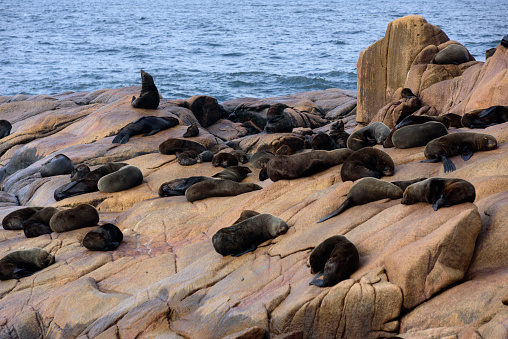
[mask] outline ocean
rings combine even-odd
[[[345,2],[324,0],[319,1],[301,0],[286,1],[268,0],[237,1],[233,0],[173,0],[103,1],[51,0],[23,1],[3,0],[0,9],[0,95],[31,94],[53,94],[70,91],[84,91],[140,85],[139,69],[143,69],[152,75],[164,98],[185,98],[195,95],[211,95],[221,101],[243,97],[271,97],[329,88],[356,89],[356,64],[360,51],[384,36],[388,22],[405,15],[420,14],[431,24],[439,26],[450,38],[464,44],[477,60],[485,61],[485,50],[496,46],[504,35],[508,34],[507,1],[427,0],[418,4],[391,0]]]

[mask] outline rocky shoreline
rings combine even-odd
[[[233,197],[214,197],[190,203],[183,197],[158,197],[159,185],[173,179],[196,175],[211,176],[219,171],[208,162],[182,167],[175,156],[158,153],[158,145],[170,138],[181,138],[191,123],[199,126],[200,135],[192,138],[214,152],[231,152],[231,146],[252,153],[262,147],[276,148],[283,138],[327,131],[333,122],[342,118],[348,130],[379,120],[391,127],[403,116],[411,113],[437,115],[452,113],[462,115],[474,109],[508,104],[508,48],[500,45],[486,63],[470,60],[459,65],[430,63],[437,53],[451,44],[446,34],[417,15],[394,20],[387,28],[387,35],[361,53],[358,63],[358,99],[355,91],[332,89],[266,99],[245,97],[220,103],[210,96],[197,96],[182,100],[162,100],[156,110],[132,108],[131,97],[140,93],[140,86],[76,93],[30,96],[0,96],[0,117],[13,123],[11,134],[0,140],[1,189],[0,194],[0,218],[24,206],[74,207],[85,202],[99,210],[100,224],[111,222],[123,230],[123,241],[116,251],[90,252],[80,243],[90,228],[26,238],[22,232],[0,229],[0,257],[15,250],[39,247],[55,255],[55,263],[28,278],[0,281],[0,337],[11,338],[372,338],[384,337],[419,338],[508,338],[508,236],[506,231],[508,216],[508,122],[479,130],[495,137],[499,146],[493,151],[476,153],[466,162],[456,156],[456,172],[444,173],[442,163],[422,163],[424,147],[405,149],[382,149],[394,159],[395,175],[382,179],[391,181],[425,177],[461,178],[474,184],[477,200],[434,211],[429,204],[402,205],[399,200],[382,200],[351,208],[339,216],[316,225],[317,220],[339,207],[353,183],[341,181],[340,165],[303,179],[258,181],[259,169],[247,164],[252,171],[243,182],[259,184],[263,189]],[[61,152],[74,162],[95,168],[108,162],[122,162],[139,167],[144,177],[142,185],[116,193],[94,192],[54,201],[54,190],[69,181],[69,176],[40,177],[40,166]],[[232,224],[244,209],[273,214],[289,224],[287,233],[261,244],[256,251],[238,257],[222,256],[215,251],[210,240],[217,230]],[[308,285],[312,278],[307,263],[310,252],[324,239],[342,233],[359,248],[360,267],[349,279],[325,289]],[[113,138],[126,124],[148,115],[175,117],[181,124],[147,137],[134,136],[125,144],[112,144]],[[297,127],[290,133],[261,134],[268,106],[283,102]],[[420,99],[418,105],[399,94],[406,86]]]

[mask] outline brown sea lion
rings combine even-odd
[[[143,174],[139,168],[131,165],[127,165],[122,167],[118,170],[104,176],[99,179],[97,185],[98,189],[102,192],[117,192],[127,190],[136,186],[140,185],[143,181]]]
[[[161,197],[176,196],[181,196],[185,195],[185,191],[191,186],[195,184],[204,180],[209,180],[211,177],[203,176],[193,176],[191,177],[174,179],[161,185],[158,191],[158,195]]]
[[[267,112],[267,120],[264,129],[265,133],[288,133],[292,132],[294,126],[288,116],[284,115],[284,111],[287,106],[281,103],[276,103],[278,104],[271,105]]]
[[[170,117],[145,116],[140,118],[133,122],[128,124],[122,128],[113,140],[112,143],[118,143],[123,144],[127,143],[132,136],[143,134],[143,137],[153,135],[161,131],[175,126],[179,124],[178,118]]]
[[[347,141],[347,147],[352,150],[355,151],[365,147],[373,146],[377,144],[382,144],[386,138],[390,133],[390,128],[381,122],[374,122],[367,126],[359,129],[350,135]]]
[[[336,144],[332,137],[331,137],[327,134],[320,132],[313,137],[311,142],[311,146],[313,150],[325,150],[327,151],[332,150],[336,148]]]
[[[198,161],[198,154],[193,150],[188,150],[186,151],[180,152],[176,152],[177,158],[178,163],[183,166],[188,166],[196,164]]]
[[[226,168],[220,172],[212,176],[213,178],[226,179],[238,182],[240,182],[247,177],[248,173],[252,173],[251,169],[245,166],[231,166]]]
[[[398,130],[406,126],[422,124],[432,121],[436,121],[441,123],[447,128],[449,128],[451,124],[451,119],[447,117],[443,116],[436,117],[424,115],[418,116],[411,115],[406,117],[397,124],[391,131],[383,143],[383,148],[389,148],[394,147],[392,140],[393,134]]]
[[[141,76],[142,86],[140,94],[137,99],[134,95],[132,98],[131,105],[136,108],[152,109],[156,109],[158,107],[160,99],[158,90],[151,75],[145,71],[141,70],[140,72]]]
[[[108,251],[116,249],[119,246],[123,239],[123,234],[119,228],[113,224],[108,223],[103,225],[102,225],[91,231],[86,234],[82,242],[83,246],[88,249],[92,251]]]
[[[81,179],[87,174],[90,172],[90,167],[85,164],[80,164],[75,167],[71,174],[71,181],[77,181]]]
[[[92,205],[86,204],[81,204],[73,208],[69,209],[60,211],[54,214],[51,219],[49,224],[52,230],[59,233],[96,225],[99,221],[99,216],[98,212]]]
[[[249,161],[249,157],[248,157],[246,152],[242,150],[235,150],[230,152],[238,161],[238,163],[244,164],[248,162]]]
[[[352,243],[343,235],[336,235],[325,240],[313,249],[309,259],[312,274],[317,274],[309,284],[323,287],[333,286],[341,281],[349,278],[351,274],[355,272],[359,265],[359,255],[356,246]],[[319,279],[322,275],[324,279]]]
[[[23,230],[23,223],[36,213],[44,208],[42,207],[26,207],[14,211],[6,215],[2,221],[2,225],[5,230]]]
[[[394,174],[394,162],[388,154],[375,148],[369,147],[365,147],[351,154],[344,162],[341,169],[341,177],[343,182],[348,181],[355,181],[364,177],[369,177],[380,178],[383,176],[390,176]]]
[[[450,44],[442,50],[437,53],[431,63],[440,64],[461,64],[469,61],[469,53],[466,48],[461,45],[457,44]]]
[[[465,132],[457,132],[440,137],[429,142],[425,148],[424,153],[425,157],[429,160],[424,160],[421,162],[437,162],[442,161],[443,163],[445,173],[448,172],[453,171],[457,168],[449,158],[460,154],[464,161],[470,160],[474,152],[481,151],[488,151],[497,148],[497,142],[496,138],[488,134]]]
[[[231,166],[236,166],[238,165],[238,161],[236,157],[233,154],[229,153],[222,152],[215,155],[212,160],[212,164],[215,168],[216,167],[220,166],[225,168]]]
[[[159,145],[159,153],[169,155],[174,154],[177,152],[181,152],[189,150],[194,150],[198,154],[199,154],[207,150],[206,147],[199,143],[194,141],[183,139],[174,138],[170,138]]]
[[[67,174],[71,174],[74,170],[74,165],[71,159],[69,159],[65,154],[59,154],[54,157],[41,166],[40,172],[42,177],[47,177]]]
[[[270,159],[266,165],[266,174],[273,182],[283,179],[293,179],[312,175],[342,163],[354,152],[348,149],[335,149],[337,150],[327,151],[319,150],[287,156],[280,156],[278,155]]]
[[[0,120],[0,139],[1,139],[9,135],[11,131],[12,127],[11,123],[9,121],[5,120]]]
[[[53,207],[47,207],[38,211],[23,223],[23,227],[24,233],[27,238],[36,237],[45,234],[49,234],[53,232],[49,225],[51,219],[53,215],[57,213],[60,209]]]
[[[349,191],[346,200],[336,210],[317,221],[319,223],[331,218],[354,206],[361,205],[388,198],[389,199],[397,199],[403,197],[403,191],[397,186],[391,183],[371,177],[367,177],[361,179],[355,183]]]
[[[403,88],[401,91],[401,98],[409,98],[416,97],[416,96],[412,91],[410,88]]]
[[[230,255],[234,256],[238,256],[255,250],[259,245],[267,240],[272,239],[282,234],[286,233],[289,227],[283,220],[270,214],[258,214],[227,227],[221,229],[214,234],[212,238],[212,242],[215,249],[218,253],[224,256]]]
[[[233,225],[237,224],[243,221],[252,217],[260,214],[259,212],[251,210],[243,210],[239,218],[233,223]]]
[[[44,269],[55,262],[55,257],[43,249],[37,248],[33,248],[31,249],[14,251],[4,256],[0,261],[0,280],[18,279],[29,276],[40,270]]]
[[[255,153],[251,156],[250,162],[254,168],[261,169],[265,167],[267,162],[275,155],[273,153],[269,151],[262,150]]]
[[[480,109],[469,112],[464,115],[461,120],[461,124],[465,127],[472,128],[484,128],[498,124],[500,124],[508,121],[508,106],[492,106],[486,109]]]
[[[294,154],[294,153],[290,146],[286,145],[283,145],[277,149],[274,153],[276,155],[290,155]]]
[[[393,133],[392,138],[393,145],[397,148],[402,149],[425,146],[429,142],[437,138],[448,134],[448,130],[442,123],[435,121],[431,121],[421,124],[404,126]]]
[[[449,120],[450,121],[450,125],[449,127],[459,128],[463,127],[461,123],[462,116],[452,113],[448,113],[440,116],[443,117]]]
[[[239,183],[231,180],[215,179],[210,179],[199,182],[189,187],[185,192],[186,201],[192,202],[212,197],[216,197],[235,196],[253,191],[262,189],[262,187],[256,184],[250,183]]]
[[[344,121],[340,120],[335,122],[330,126],[329,133],[330,137],[335,141],[337,149],[338,148],[346,148],[347,146],[347,139],[349,138],[350,134],[346,132],[345,133]]]
[[[395,181],[389,183],[396,185],[398,187],[404,192],[407,187],[415,183],[420,182],[427,179],[426,177],[418,177],[418,178],[407,180],[399,181]]]
[[[214,155],[212,151],[207,150],[198,154],[197,159],[199,164],[200,163],[207,162],[211,162],[213,158]]]
[[[197,125],[195,124],[191,124],[188,128],[186,132],[183,135],[184,138],[195,137],[199,135],[199,129]]]
[[[438,178],[434,177],[408,186],[403,195],[402,204],[414,204],[418,202],[425,202],[430,203],[435,211],[441,207],[447,207],[466,202],[474,202],[476,196],[474,186],[469,182],[463,179],[445,178]]]
[[[503,47],[507,47],[508,49],[508,35],[505,35],[502,39],[500,43]]]

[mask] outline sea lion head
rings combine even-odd
[[[284,234],[288,231],[289,227],[284,220],[280,219],[281,218],[274,217],[270,222],[269,229],[269,233],[274,237],[276,237],[282,234]]]
[[[414,204],[420,201],[419,200],[417,197],[417,191],[416,193],[417,188],[416,184],[414,184],[409,186],[404,190],[402,201],[401,199],[401,203],[404,204]]]
[[[497,141],[495,137],[490,135],[482,135],[480,142],[479,142],[481,147],[478,148],[481,150],[485,150],[487,151],[495,149],[497,146]]]

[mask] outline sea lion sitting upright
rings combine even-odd
[[[262,187],[256,184],[250,183],[241,183],[230,180],[220,179],[209,179],[197,183],[189,187],[185,192],[186,201],[192,202],[212,197],[219,197],[234,196],[262,189]]]
[[[312,274],[317,274],[308,285],[315,285],[319,287],[326,287],[335,285],[341,281],[349,278],[351,274],[355,272],[359,265],[359,255],[356,246],[352,243],[343,235],[338,235],[328,238],[314,248],[310,255],[309,260]],[[324,279],[319,279],[322,275]]]
[[[433,209],[436,211],[441,207],[447,207],[466,202],[474,202],[476,196],[474,186],[469,182],[463,179],[445,178],[438,178],[434,177],[408,186],[403,195],[402,204],[414,204],[418,202],[426,202],[432,204]]]
[[[383,143],[386,138],[390,133],[390,128],[381,122],[374,122],[367,126],[359,129],[353,132],[349,137],[347,141],[347,147],[352,150],[356,151],[362,148],[372,146]]]
[[[225,168],[231,166],[236,166],[238,165],[238,161],[236,157],[233,154],[229,153],[222,152],[215,155],[212,160],[212,164],[215,168],[216,167],[220,166]]]
[[[382,151],[372,147],[367,147],[359,150],[350,155],[344,162],[341,169],[341,177],[343,182],[348,181],[355,181],[364,177],[373,177],[378,179],[384,176],[390,176],[394,174],[394,162],[388,154]]]
[[[54,157],[41,166],[40,172],[42,177],[47,177],[67,174],[71,174],[74,170],[74,165],[71,159],[69,159],[65,154],[59,154]]]
[[[226,168],[220,172],[212,176],[214,178],[226,179],[238,182],[240,182],[247,177],[248,173],[252,173],[251,169],[245,166],[231,166]]]
[[[135,108],[154,109],[158,107],[160,99],[158,90],[151,75],[141,69],[140,74],[141,74],[142,86],[140,94],[137,99],[134,95],[130,104]]]
[[[2,225],[5,230],[23,230],[23,223],[36,213],[44,208],[42,207],[26,207],[24,208],[18,209],[6,215],[2,221]]]
[[[420,162],[437,162],[442,161],[443,163],[445,173],[448,172],[453,171],[457,168],[449,158],[460,154],[463,160],[466,161],[470,159],[474,152],[479,151],[487,151],[495,149],[497,146],[497,142],[496,138],[488,134],[465,132],[457,132],[440,137],[429,142],[425,148],[424,154],[427,159]]]
[[[346,148],[347,146],[347,139],[349,138],[350,134],[346,132],[345,131],[344,122],[341,120],[332,123],[329,130],[329,136],[335,141],[337,149],[338,148]]]
[[[508,121],[508,106],[492,106],[486,109],[481,109],[472,111],[465,114],[464,115],[461,120],[461,124],[465,127],[472,128],[486,128],[486,127],[506,122]]]
[[[204,180],[209,180],[211,177],[203,176],[193,176],[191,177],[174,179],[161,185],[158,191],[158,195],[161,197],[176,196],[181,196],[185,195],[185,191],[191,186],[195,184]]]
[[[11,123],[9,121],[5,120],[0,120],[0,139],[1,139],[9,135],[11,131],[12,127]]]
[[[29,276],[40,270],[44,269],[55,262],[55,257],[43,249],[37,248],[31,248],[33,249],[19,250],[5,255],[0,261],[0,280],[18,279]]]
[[[51,219],[53,215],[57,213],[59,209],[52,207],[47,207],[42,209],[37,212],[23,223],[23,227],[24,233],[27,238],[36,237],[45,234],[50,234],[53,232],[49,225]]]
[[[127,165],[122,167],[118,170],[112,173],[106,175],[102,177],[98,180],[97,186],[100,192],[117,192],[127,190],[136,186],[140,185],[143,181],[143,174],[139,168],[131,165]]]
[[[195,124],[191,124],[188,128],[186,132],[183,135],[184,138],[195,137],[199,135],[199,129],[197,125]]]
[[[284,111],[287,106],[281,103],[276,103],[278,104],[271,105],[267,112],[267,121],[264,130],[267,133],[288,133],[292,132],[294,126],[288,116],[284,115]]]
[[[96,225],[99,221],[99,216],[98,212],[92,205],[86,204],[81,204],[73,208],[69,209],[60,211],[54,214],[51,218],[49,223],[52,230],[59,233]]]
[[[123,239],[123,234],[119,228],[113,224],[109,223],[102,225],[91,231],[86,234],[82,242],[83,246],[92,251],[108,251],[116,249],[119,246]]]
[[[175,126],[179,124],[178,118],[169,117],[145,116],[140,118],[133,122],[128,124],[121,129],[117,135],[113,140],[112,143],[118,143],[123,144],[127,143],[132,136],[143,134],[143,137],[153,135],[161,131]]]
[[[327,134],[320,132],[313,137],[311,142],[311,146],[313,150],[325,150],[327,151],[332,150],[336,148],[336,144],[332,137],[331,137]]]
[[[289,227],[283,220],[270,214],[258,214],[243,220],[228,227],[222,228],[213,235],[212,240],[213,245],[216,252],[224,256],[230,255],[234,256],[238,256],[255,250],[259,245],[267,240],[272,239],[282,234],[286,233]],[[249,213],[251,216],[253,213]],[[241,216],[239,220],[243,218]],[[255,211],[250,211],[256,213]]]
[[[404,126],[393,133],[392,138],[393,145],[397,148],[402,149],[424,146],[429,142],[448,133],[446,126],[439,122],[435,121],[431,121],[421,124]]]

